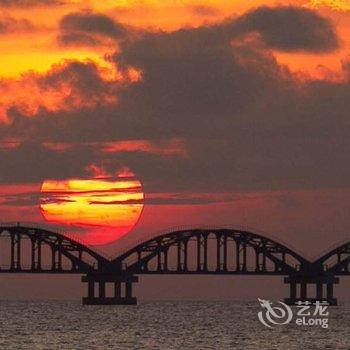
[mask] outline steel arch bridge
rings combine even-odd
[[[244,274],[286,275],[307,269],[310,263],[300,255],[287,247],[269,238],[243,230],[221,229],[195,229],[170,232],[143,242],[111,261],[117,269],[136,274]],[[173,267],[169,267],[169,253],[172,248],[176,248],[172,257],[175,262]],[[215,258],[209,263],[209,253]],[[194,263],[190,266],[189,262],[190,254]],[[155,264],[151,267],[153,260]]]
[[[314,261],[310,261],[285,245],[262,235],[243,230],[223,228],[184,229],[166,233],[147,240],[135,246],[112,260],[108,259],[89,247],[69,236],[42,228],[17,225],[0,225],[0,273],[46,273],[83,274],[82,281],[88,284],[88,296],[82,299],[84,304],[136,304],[136,299],[132,295],[132,285],[138,281],[138,275],[149,274],[170,274],[246,275],[266,275],[285,276],[285,283],[290,284],[290,297],[285,300],[292,305],[297,301],[326,301],[334,305],[338,302],[333,296],[333,286],[340,280],[335,276],[350,276],[350,242],[341,245]],[[316,285],[316,297],[308,297],[307,287],[310,283]],[[114,296],[106,297],[106,286],[109,282],[114,284]],[[96,283],[98,287],[97,294],[95,288]]]
[[[314,266],[318,267],[318,269],[323,270],[336,275],[350,275],[350,241],[341,245],[325,254],[314,262]]]
[[[9,226],[0,226],[0,256],[1,260],[0,269],[0,273],[86,273],[101,270],[110,263],[108,260],[88,247],[62,234],[35,227]],[[3,263],[5,259],[7,263]]]

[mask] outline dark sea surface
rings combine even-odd
[[[181,349],[185,350],[200,349],[280,349],[285,350],[350,349],[350,303],[329,308],[329,328],[325,329],[318,326],[298,326],[294,324],[280,325],[272,329],[266,328],[259,322],[257,314],[261,309],[257,302],[142,302],[137,306],[82,306],[79,301],[50,301],[44,302],[0,301],[1,310],[0,317],[1,326],[0,337],[0,350],[45,349],[73,350],[106,349],[140,349],[161,350]]]

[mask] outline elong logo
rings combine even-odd
[[[328,319],[329,313],[327,309],[329,305],[327,302],[321,302],[317,301],[314,303],[307,301],[304,302],[300,301],[295,304],[298,310],[296,314],[295,323],[298,326],[320,326],[323,328],[328,328]],[[273,302],[258,298],[263,311],[258,312],[258,319],[265,327],[272,328],[277,325],[283,325],[290,324],[293,319],[293,311],[291,307],[280,301],[278,302],[279,306],[273,306]],[[311,313],[312,306],[315,306],[314,311]]]

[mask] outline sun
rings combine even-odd
[[[113,177],[104,175],[88,179],[81,179],[77,178],[62,180],[46,180],[42,183],[41,192],[40,209],[46,221],[64,225],[75,225],[80,233],[78,237],[88,244],[93,245],[102,245],[110,243],[118,239],[132,230],[138,221],[143,209],[144,194],[142,190],[141,182],[135,178],[134,174],[129,171],[124,171]]]

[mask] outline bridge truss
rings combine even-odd
[[[326,301],[334,306],[337,302],[333,295],[333,285],[339,282],[338,276],[350,275],[350,241],[330,251],[315,261],[310,261],[281,243],[264,236],[247,231],[223,228],[178,230],[154,237],[139,244],[112,260],[108,259],[72,237],[40,228],[18,225],[0,225],[0,273],[46,273],[83,274],[82,281],[88,284],[88,296],[82,299],[84,304],[137,304],[132,294],[132,285],[138,281],[138,275],[151,274],[168,274],[191,275],[196,274],[219,275],[264,275],[285,276],[285,283],[290,284],[290,296],[285,300],[290,304],[300,301]],[[313,298],[308,295],[307,286],[311,284],[316,286],[316,294]],[[112,296],[106,297],[106,284],[114,284]]]

